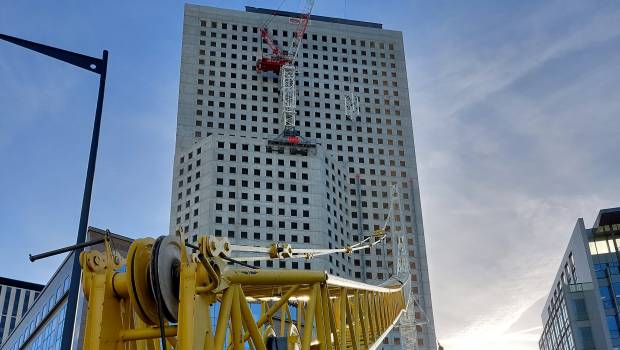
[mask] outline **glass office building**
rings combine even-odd
[[[39,284],[6,278],[0,276],[0,308],[1,312],[0,317],[0,344],[4,343],[4,341],[13,330],[18,322],[26,312],[33,304],[35,300],[44,286]]]
[[[38,297],[30,304],[30,308],[25,311],[0,346],[0,350],[59,350],[62,336],[62,329],[65,317],[66,305],[70,281],[72,255],[68,255],[41,291],[37,292]],[[85,302],[81,290],[78,302],[78,316],[74,331],[74,341],[72,349],[81,349],[85,315]],[[115,248],[124,256],[127,252],[131,240],[125,237],[111,234]],[[91,227],[88,232],[87,240],[95,240],[103,237],[105,231]],[[93,247],[95,249],[102,249],[101,245]]]
[[[620,350],[620,270],[619,266],[620,252],[620,207],[601,210],[592,228],[586,229],[582,218],[578,219],[554,281],[553,286],[542,314],[544,329],[538,344],[541,350],[557,350],[607,349]]]

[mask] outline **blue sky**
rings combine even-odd
[[[449,349],[535,349],[540,327],[541,300],[546,294],[575,221],[580,216],[590,225],[599,208],[620,206],[620,126],[620,4],[616,1],[466,1],[318,1],[314,13],[377,22],[404,33],[437,334]],[[158,235],[167,232],[177,102],[183,2],[112,1],[93,3],[79,1],[35,2],[5,0],[0,13],[0,32],[96,56],[105,48],[111,53],[99,155],[90,224],[131,236]],[[26,255],[73,243],[75,239],[97,88],[97,76],[8,44],[0,43],[0,180],[3,185],[0,197],[0,275],[45,283],[59,259],[29,264]],[[209,1],[200,3],[240,10],[245,5],[276,8],[281,0],[267,1]],[[285,1],[283,10],[300,10],[301,1]]]

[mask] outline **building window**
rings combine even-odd
[[[609,332],[612,339],[616,339],[620,338],[620,334],[617,316],[615,315],[607,315],[607,323]]]

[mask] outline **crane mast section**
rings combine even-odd
[[[359,96],[357,96],[354,92],[350,92],[352,93],[344,95],[345,101],[345,116],[351,120],[355,120],[356,117],[360,115],[360,101]]]
[[[288,63],[283,65],[280,71],[281,87],[280,87],[282,99],[282,116],[284,123],[284,132],[286,134],[295,129],[296,113],[296,103],[297,95],[295,78],[296,76],[296,67],[292,64]]]

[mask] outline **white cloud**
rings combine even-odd
[[[619,64],[617,58],[620,54],[620,9],[582,3],[554,2],[530,10],[529,15],[501,18],[502,25],[491,30],[480,23],[479,36],[461,37],[454,18],[431,39],[437,44],[421,52],[415,52],[416,42],[407,45],[414,52],[408,52],[415,132],[436,327],[439,340],[450,349],[536,349],[541,328],[539,300],[548,292],[560,258],[577,217],[585,216],[588,225],[599,209],[619,205],[620,181],[613,173],[619,170],[617,166],[608,166],[620,143],[609,127],[615,124],[620,98]]]

